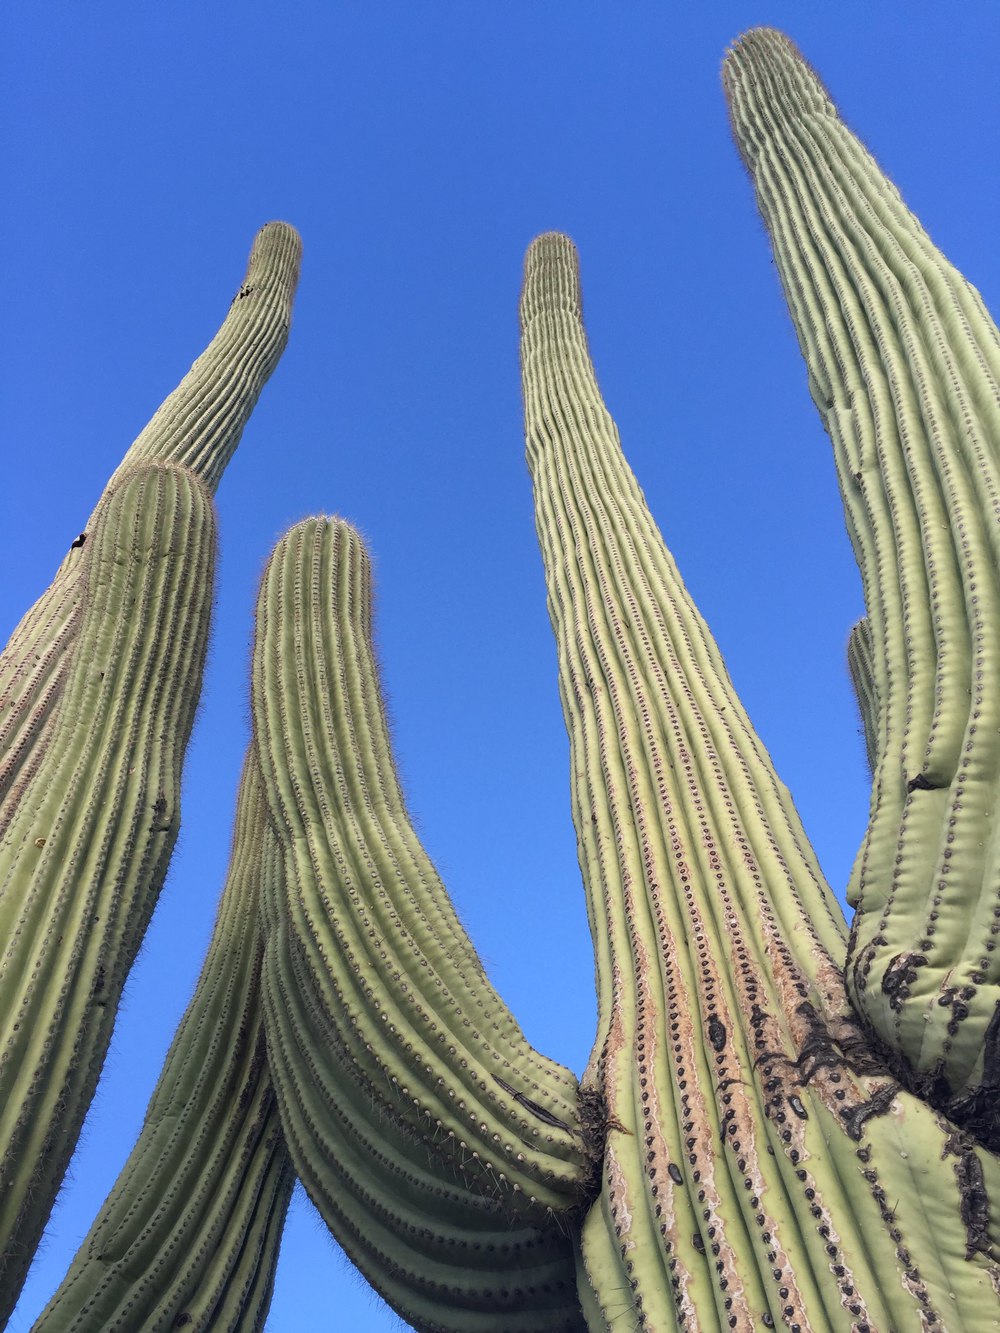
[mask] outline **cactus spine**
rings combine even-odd
[[[177,833],[180,768],[197,701],[209,626],[214,559],[214,518],[210,496],[286,339],[298,263],[298,238],[280,222],[262,229],[253,248],[246,282],[215,339],[127,454],[48,590],[22,620],[0,662],[0,830],[0,936],[0,1319],[14,1303],[73,1148],[105,1055],[121,990],[158,895]]]
[[[977,293],[937,250],[858,140],[846,130],[820,81],[782,34],[761,30],[747,34],[726,57],[725,83],[735,138],[752,175],[808,369],[812,392],[833,442],[851,537],[862,572],[872,643],[872,692],[877,701],[876,765],[869,827],[855,866],[848,898],[855,907],[847,972],[851,1000],[904,1079],[994,1146],[1000,1143],[996,1067],[1000,1054],[1000,916],[996,828],[1000,759],[1000,702],[992,681],[1000,647],[1000,463],[996,443],[1000,396],[1000,338]]]

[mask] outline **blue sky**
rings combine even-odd
[[[300,228],[306,253],[290,344],[219,490],[222,560],[210,664],[186,772],[181,841],[146,945],[130,981],[104,1080],[43,1248],[10,1329],[24,1333],[56,1284],[130,1148],[170,1038],[197,976],[225,870],[235,789],[247,733],[247,659],[256,582],[274,540],[305,513],[341,512],[368,537],[378,577],[378,637],[401,771],[416,821],[498,986],[536,1045],[580,1071],[593,1035],[592,965],[569,810],[567,754],[523,449],[515,313],[523,251],[537,232],[564,229],[580,247],[587,324],[599,378],[631,463],[837,890],[843,889],[866,816],[865,757],[843,657],[847,633],[862,607],[830,462],[747,179],[729,137],[717,70],[729,40],[758,22],[784,28],[819,71],[843,111],[944,251],[999,308],[997,6],[902,3],[653,5],[513,0],[505,5],[324,0],[286,4],[35,3],[5,12],[1,138],[6,200],[0,219],[4,270],[1,533],[6,549],[0,604],[3,638],[46,583],[128,444],[214,332],[238,284],[255,229],[278,216]],[[267,1333],[400,1328],[343,1260],[305,1198],[294,1199]]]

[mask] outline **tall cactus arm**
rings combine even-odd
[[[262,938],[259,920],[259,891],[267,816],[252,750],[247,758],[240,787],[230,865],[211,942],[197,987],[170,1049],[136,1145],[62,1283],[35,1326],[35,1333],[85,1333],[98,1327],[105,1333],[186,1329],[248,1333],[263,1328],[271,1295],[279,1242],[293,1180],[266,1060],[260,998]]]
[[[80,622],[54,724],[45,734],[45,754],[12,810],[7,810],[0,850],[0,1243],[5,1301],[15,1297],[78,1135],[105,1054],[121,989],[149,918],[176,837],[181,758],[192,723],[207,641],[214,559],[214,515],[203,482],[177,466],[157,464],[125,472],[99,505],[85,564]]]
[[[372,649],[370,566],[358,535],[343,522],[314,519],[297,526],[280,542],[265,571],[259,602],[252,691],[254,726],[271,815],[280,843],[280,866],[271,878],[264,994],[269,1053],[295,1167],[338,1239],[395,1307],[421,1329],[535,1329],[576,1327],[579,1321],[566,1219],[582,1210],[593,1176],[593,1154],[573,1075],[534,1052],[487,978],[410,823],[393,764]]]
[[[718,651],[681,582],[624,458],[594,377],[582,324],[575,252],[566,237],[551,235],[536,240],[527,257],[521,316],[527,441],[569,732],[578,842],[597,938],[601,1030],[587,1076],[606,1099],[609,1124],[601,1195],[584,1220],[580,1262],[582,1303],[593,1329],[801,1329],[978,1328],[998,1311],[987,1197],[1000,1197],[1000,1168],[868,1060],[838,969],[847,931],[790,804],[736,697]],[[963,1219],[977,1199],[983,1212],[975,1247]]]
[[[992,1144],[1000,1143],[1000,1105],[996,1071],[1000,1053],[1000,894],[1000,840],[996,835],[1000,758],[1000,697],[993,685],[1000,652],[1000,338],[976,291],[939,253],[861,144],[842,124],[822,84],[785,36],[764,28],[743,36],[726,58],[724,79],[736,141],[752,176],[823,420],[832,439],[848,521],[863,579],[873,642],[874,683],[879,709],[871,818],[848,891],[855,910],[847,981],[857,1010],[893,1057],[900,1075]]]

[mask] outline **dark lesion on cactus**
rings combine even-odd
[[[168,804],[164,794],[160,793],[152,804],[153,822],[150,827],[152,832],[165,832],[170,829],[172,821],[168,811]]]
[[[755,1069],[766,1061],[781,1063],[797,1071],[796,1085],[806,1087],[821,1070],[845,1068],[855,1074],[876,1074],[885,1072],[885,1065],[873,1056],[867,1038],[858,1026],[850,1026],[835,1037],[824,1019],[810,1002],[804,1001],[796,1008],[797,1015],[805,1021],[809,1034],[802,1043],[798,1055],[794,1058],[780,1051],[764,1051],[758,1054],[754,1062]]]
[[[973,1139],[995,1152],[1000,1150],[1000,1001],[998,1001],[984,1035],[982,1075],[975,1089],[959,1098],[952,1098],[939,1107]]]
[[[877,1089],[868,1100],[856,1106],[843,1108],[840,1113],[845,1130],[849,1138],[856,1142],[861,1142],[864,1126],[868,1120],[887,1113],[900,1091],[901,1084],[894,1080]]]
[[[87,532],[85,531],[79,534],[72,542],[70,546],[71,550],[79,549],[83,547],[87,539]]]
[[[920,773],[908,781],[906,787],[907,793],[911,793],[915,791],[926,791],[942,789],[948,784],[944,782],[933,780],[923,773]]]
[[[529,1098],[497,1075],[493,1075],[495,1082],[519,1104],[531,1114],[546,1124],[563,1129],[570,1133],[574,1132],[572,1126],[557,1117],[538,1103]]]
[[[710,1018],[707,1027],[707,1031],[710,1044],[716,1052],[720,1052],[725,1048],[727,1035],[725,1026],[714,1013]]]
[[[881,990],[888,1000],[891,1008],[896,1011],[901,1010],[904,1001],[909,994],[910,987],[917,978],[918,969],[926,965],[928,960],[923,954],[912,952],[896,954],[890,961],[882,977]]]
[[[968,1134],[956,1129],[945,1142],[944,1154],[956,1157],[954,1169],[961,1200],[961,1216],[966,1232],[966,1259],[972,1259],[977,1252],[996,1260],[999,1256],[989,1236],[990,1200],[986,1187],[982,1165],[976,1153],[973,1141]]]

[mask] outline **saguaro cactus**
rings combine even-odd
[[[1000,337],[978,294],[940,254],[861,144],[842,124],[823,86],[784,35],[761,29],[745,36],[726,57],[725,83],[736,141],[752,175],[809,373],[810,388],[833,442],[848,523],[864,582],[870,637],[869,683],[862,691],[870,751],[876,761],[870,822],[853,874],[848,897],[855,908],[846,974],[852,1002],[900,1076],[994,1147],[1000,1146],[1000,911],[997,828],[1000,781],[1000,703],[994,673],[1000,654],[1000,414]]]
[[[565,236],[539,239],[528,253],[522,308],[522,352],[528,445],[572,757],[574,814],[597,951],[600,1033],[583,1085],[595,1085],[609,1111],[602,1194],[583,1221],[580,1296],[592,1328],[801,1329],[979,1328],[985,1310],[994,1311],[998,1228],[984,1201],[1000,1187],[1000,1164],[897,1083],[869,1051],[844,992],[841,967],[847,932],[790,803],[736,697],[716,647],[686,592],[625,461],[591,367],[583,328],[575,252]]]
[[[746,35],[727,57],[725,80],[738,142],[755,178],[819,404],[831,431],[869,605],[848,646],[875,779],[871,825],[855,871],[856,920],[849,934],[799,823],[628,468],[589,359],[574,246],[559,233],[541,236],[528,251],[520,312],[526,434],[572,760],[574,816],[596,954],[600,1027],[581,1083],[530,1048],[491,985],[411,827],[393,764],[372,650],[369,563],[357,533],[341,520],[307,519],[279,542],[261,584],[252,676],[253,726],[227,897],[201,985],[174,1046],[142,1140],[43,1327],[85,1327],[88,1318],[251,1328],[261,1321],[287,1176],[271,1091],[290,1158],[334,1233],[379,1291],[423,1333],[692,1330],[975,1333],[1000,1323],[998,922],[993,826],[998,763],[994,693],[1000,584],[997,447],[1000,341],[975,294],[935,252],[786,38],[766,30]],[[88,534],[85,574],[71,571],[21,629],[8,674],[20,706],[1,776],[15,812],[29,811],[18,845],[48,854],[32,802],[49,753],[73,752],[72,703],[133,657],[99,652],[118,604],[156,578],[166,495],[204,496],[178,460],[148,464],[138,443]],[[125,533],[145,534],[111,578],[101,576]],[[83,1008],[106,983],[97,963],[80,991]],[[215,447],[180,459],[213,476]],[[190,1211],[180,1210],[174,1173],[193,1182]],[[186,407],[162,416],[186,440]]]
[[[72,1151],[107,1049],[121,990],[157,898],[177,834],[180,768],[198,697],[211,607],[215,524],[210,495],[286,342],[300,246],[294,230],[279,222],[257,236],[244,284],[213,342],[133,445],[48,590],[20,623],[0,661],[0,1118],[0,1321],[10,1312]]]

